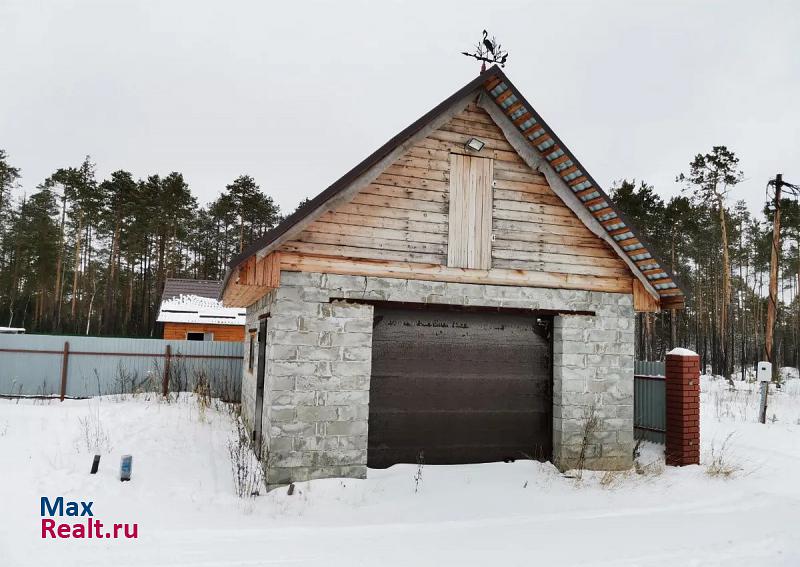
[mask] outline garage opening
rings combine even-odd
[[[416,463],[421,457],[429,464],[479,463],[527,458],[550,460],[552,451],[552,390],[550,318],[541,318],[529,312],[482,311],[478,310],[376,305],[374,319],[368,438],[368,467],[383,468],[399,463]]]

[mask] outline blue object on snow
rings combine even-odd
[[[120,481],[128,481],[131,479],[132,469],[132,455],[123,455],[121,459],[120,472]]]

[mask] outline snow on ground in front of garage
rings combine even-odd
[[[663,469],[661,447],[649,444],[641,448],[640,473],[584,473],[582,479],[564,477],[552,465],[529,461],[459,466],[424,466],[417,486],[417,465],[398,465],[385,470],[370,470],[366,480],[330,479],[298,484],[292,497],[283,488],[244,502],[235,496],[227,444],[233,430],[232,419],[224,406],[202,410],[190,395],[169,404],[142,396],[58,402],[0,400],[0,566],[56,565],[107,566],[147,565],[196,566],[317,565],[609,565],[800,565],[800,539],[797,526],[800,490],[800,382],[770,396],[769,424],[756,424],[757,394],[753,386],[738,382],[733,392],[723,380],[702,378],[702,466]],[[138,539],[41,539],[40,497],[93,501],[94,518],[105,523],[138,523]],[[133,454],[133,481],[118,482],[120,455]],[[722,451],[722,468],[735,469],[730,477],[708,475],[708,464]],[[93,453],[86,439],[103,453],[98,475],[88,475]],[[74,523],[86,518],[64,518]]]

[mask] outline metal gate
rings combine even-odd
[[[550,459],[552,448],[552,397],[551,350],[545,323],[531,314],[435,309],[390,308],[377,306],[375,312],[369,416],[368,466],[379,468],[398,463],[415,463],[421,458],[427,463],[442,464],[488,462],[523,458]]]
[[[635,361],[634,374],[634,432],[636,438],[661,443],[665,443],[666,427],[666,416],[665,363],[661,361]]]

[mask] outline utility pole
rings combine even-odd
[[[776,379],[779,370],[774,359],[774,330],[776,319],[777,305],[778,266],[780,249],[781,197],[783,187],[787,189],[787,194],[797,197],[800,193],[800,186],[783,181],[783,174],[777,173],[775,179],[768,182],[768,186],[774,186],[774,213],[769,288],[769,296],[764,349],[765,362],[759,362],[757,374],[761,389],[759,421],[764,424],[766,420],[769,381]]]
[[[765,360],[769,363],[768,368],[771,375],[767,379],[762,378],[764,367],[763,363],[759,363],[760,397],[759,420],[762,424],[766,423],[767,403],[770,379],[774,380],[777,373],[777,366],[773,359],[774,331],[777,309],[777,291],[778,269],[780,246],[780,208],[781,190],[783,183],[782,174],[778,173],[774,180],[775,193],[774,198],[774,210],[769,287],[769,297],[766,328],[765,333]]]
[[[769,297],[766,328],[765,333],[765,347],[764,352],[766,361],[772,364],[772,370],[774,374],[777,370],[773,357],[774,329],[777,310],[777,292],[778,266],[780,246],[780,207],[781,191],[783,183],[782,174],[777,173],[775,179],[769,183],[774,185],[775,190],[774,203],[775,210],[774,214],[770,269],[769,292]]]

